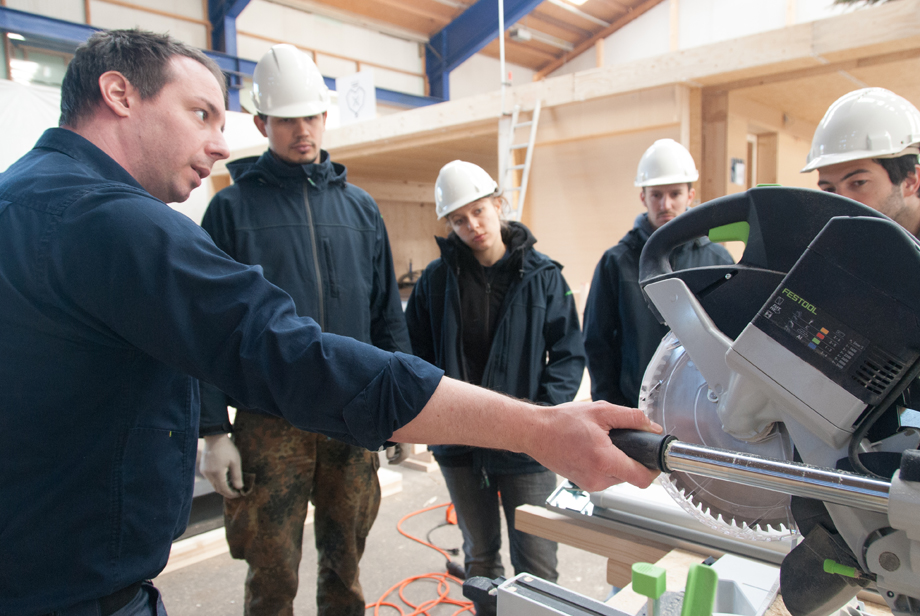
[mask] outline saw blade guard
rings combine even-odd
[[[653,420],[663,426],[665,433],[677,436],[681,441],[716,448],[755,454],[780,460],[793,460],[792,440],[780,424],[772,434],[762,441],[752,443],[735,439],[722,430],[717,411],[717,399],[675,335],[669,332],[662,341],[645,374],[640,394],[639,407]],[[790,507],[791,497],[784,494],[677,471],[662,477],[661,483],[670,496],[686,511],[706,526],[722,534],[742,539],[768,541],[783,539],[795,533],[795,524]]]

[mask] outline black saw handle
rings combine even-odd
[[[672,441],[677,440],[675,436],[664,434],[656,434],[651,432],[636,430],[614,429],[609,431],[609,435],[613,444],[631,458],[650,469],[670,473],[666,458],[667,447]]]

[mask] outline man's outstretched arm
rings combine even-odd
[[[426,405],[415,419],[393,433],[391,440],[398,442],[432,444],[462,444],[527,453],[543,465],[589,491],[598,491],[622,481],[641,487],[647,487],[657,474],[629,458],[613,445],[608,436],[608,430],[615,428],[637,429],[661,433],[661,427],[651,421],[639,410],[616,406],[603,402],[574,402],[552,407],[537,406],[459,381],[444,377]]]

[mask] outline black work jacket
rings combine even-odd
[[[326,151],[321,151],[320,163],[293,166],[286,164],[267,151],[262,155],[233,161],[227,165],[235,183],[219,192],[212,200],[201,222],[218,247],[240,263],[261,266],[265,277],[292,296],[299,315],[313,318],[325,332],[347,336],[388,351],[411,352],[392,262],[392,257],[384,222],[375,201],[363,190],[346,182],[346,167],[331,161]],[[226,406],[239,406],[214,387],[202,383],[201,435],[228,432],[230,428]]]
[[[669,328],[659,322],[648,307],[639,284],[639,259],[644,246],[653,231],[645,212],[636,218],[635,227],[625,235],[617,245],[606,251],[596,267],[584,313],[584,341],[591,380],[592,398],[630,407],[637,407],[644,371]],[[733,260],[725,248],[703,237],[674,248],[670,256],[670,262],[674,270],[706,266],[731,264]]]
[[[534,241],[525,240],[510,247],[510,262],[519,264],[502,303],[481,382],[483,387],[541,404],[555,405],[573,400],[583,378],[585,359],[575,303],[561,272],[562,266],[531,247]],[[460,259],[459,250],[470,250],[455,236],[437,239],[442,256],[429,264],[418,281],[408,302],[406,316],[414,353],[444,370],[449,377],[468,381],[463,342],[463,324],[459,279],[474,280],[461,275],[459,268],[469,259]],[[432,450],[441,464],[451,464],[450,458],[461,459],[494,474],[536,472],[544,468],[525,454],[458,446],[432,446]],[[512,234],[518,237],[533,238],[526,226],[510,221],[509,226],[526,232]]]

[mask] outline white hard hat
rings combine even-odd
[[[330,102],[329,92],[321,74],[309,55],[290,44],[279,44],[274,46],[260,59],[253,73],[252,99],[258,112],[265,115],[284,118],[308,117],[322,114],[328,110]]]
[[[920,152],[916,145],[920,142],[920,112],[907,100],[885,89],[875,87],[857,90],[844,95],[831,105],[816,129],[803,173],[838,163],[870,158],[892,158],[908,154]]]
[[[656,186],[692,182],[698,180],[699,175],[692,157],[687,149],[679,143],[671,139],[660,139],[647,149],[640,160],[634,185],[638,187]]]
[[[435,186],[435,194],[436,212],[439,220],[454,211],[477,200],[494,194],[497,190],[497,184],[485,170],[475,164],[459,160],[455,160],[445,165],[440,171]]]

